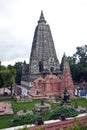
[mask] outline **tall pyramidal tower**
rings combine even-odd
[[[30,57],[29,70],[29,76],[28,74],[27,79],[30,84],[32,84],[32,83],[37,77],[41,75],[41,76],[45,77],[47,74],[52,73],[56,75],[60,75],[60,68],[59,61],[58,61],[56,53],[54,44],[50,28],[45,19],[43,13],[43,11],[41,11],[41,14],[39,19],[38,24],[36,27],[34,34],[34,38],[33,39],[31,53]]]

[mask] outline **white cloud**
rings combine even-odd
[[[0,60],[2,60],[4,64],[5,62],[9,60],[10,61],[17,60],[22,57],[22,60],[28,59],[29,57],[35,28],[40,15],[41,10],[43,10],[44,14],[46,20],[50,26],[55,46],[58,58],[61,59],[62,56],[64,52],[65,52],[68,57],[68,55],[72,55],[76,52],[76,47],[79,46],[86,45],[87,43],[87,17],[86,19],[87,11],[87,0],[72,0],[74,1],[68,0],[41,0],[36,0],[38,1],[32,0],[33,1],[25,0],[0,0]],[[13,62],[8,62],[11,63]]]

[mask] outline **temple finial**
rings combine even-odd
[[[69,63],[68,58],[65,53],[65,51],[62,59],[63,64],[63,68],[64,70],[67,69],[71,69],[69,67]]]
[[[41,19],[42,20],[43,19],[44,20],[45,19],[43,14],[43,10],[41,10],[40,20]]]
[[[41,13],[38,23],[46,23],[46,21],[43,14],[43,11],[41,9]]]
[[[66,57],[66,55],[64,51],[63,57]]]

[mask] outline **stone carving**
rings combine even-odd
[[[42,95],[42,97],[48,96],[47,97],[53,96],[51,97],[56,96],[62,97],[63,94],[64,96],[64,100],[68,100],[70,99],[68,98],[73,98],[74,94],[73,96],[73,92],[74,84],[72,88],[70,85],[72,84],[68,85],[69,84],[65,82],[65,84],[63,84],[64,82],[56,76],[52,74],[51,74],[49,75],[48,75],[44,78],[39,78],[41,77],[37,78],[38,79],[34,81],[34,85],[30,90],[30,94],[31,96],[35,96],[35,94],[37,98],[38,97]],[[66,90],[64,87],[64,86],[61,85],[65,85],[66,86]],[[39,91],[38,95],[37,96],[37,91]],[[67,97],[68,99],[66,99],[66,95]],[[64,77],[67,78],[67,77],[68,76]]]
[[[50,27],[47,23],[43,14],[43,11],[41,11],[41,14],[39,19],[38,24],[36,27],[34,34],[34,36],[32,44],[30,59],[29,67],[29,76],[25,76],[28,75],[28,73],[25,73],[24,75],[24,68],[26,71],[25,62],[23,68],[22,80],[30,81],[29,82],[29,83],[33,82],[38,76],[42,75],[43,77],[50,73],[51,72],[56,74],[56,75],[60,74],[60,67],[59,62],[57,58],[56,52],[53,40],[51,32]],[[24,78],[28,78],[28,80],[26,79]]]
[[[51,105],[47,103],[43,103],[41,100],[41,103],[37,104],[36,103],[34,109],[37,114],[45,114],[51,111]]]
[[[73,89],[74,87],[70,71],[68,59],[64,53],[62,60],[60,65],[56,54],[54,43],[51,32],[50,27],[47,23],[43,14],[43,11],[41,11],[41,14],[39,19],[38,24],[36,27],[34,34],[34,36],[32,44],[31,52],[30,57],[30,61],[28,67],[27,66],[27,65],[24,61],[22,75],[22,79],[21,84],[26,87],[30,87],[34,86],[35,92],[38,95],[43,94],[43,90],[44,91],[44,95],[48,96],[52,95],[56,95],[61,96],[64,90],[64,87],[66,87],[70,94],[71,98],[73,98]],[[41,75],[43,79],[44,77],[44,83],[41,79],[41,82],[37,81],[38,77],[40,77]],[[56,79],[58,82],[54,81]],[[53,77],[51,76],[55,77],[55,78],[52,78]],[[56,78],[55,75],[56,76],[58,77]],[[53,79],[51,81],[51,78]],[[49,75],[52,74],[54,75]],[[49,82],[48,84],[46,83]],[[53,83],[55,82],[55,84]],[[38,82],[35,82],[36,81]]]

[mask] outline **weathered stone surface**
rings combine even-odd
[[[63,55],[60,67],[60,68],[63,73],[63,70],[67,69],[70,70],[69,63],[67,56],[66,56],[64,52],[64,55]]]
[[[56,53],[54,44],[50,28],[46,21],[44,17],[43,12],[41,12],[41,15],[35,30],[34,36],[32,44],[31,54],[30,56],[29,71],[29,78],[28,75],[27,77],[28,73],[25,73],[26,69],[25,64],[24,62],[22,77],[22,80],[32,82],[36,79],[37,79],[38,76],[42,75],[43,77],[47,75],[48,74],[50,74],[50,72],[55,73],[57,76],[60,72],[60,68],[59,61],[58,61]]]
[[[45,88],[45,95],[49,96],[50,95],[60,95],[60,86],[61,80],[55,75],[49,74],[51,75],[47,75],[44,80]]]
[[[40,94],[48,96],[51,95],[55,95],[62,96],[65,86],[66,88],[69,92],[72,98],[73,96],[73,91],[74,87],[70,71],[68,59],[64,53],[62,60],[60,65],[57,57],[53,40],[51,32],[50,27],[47,23],[44,17],[43,13],[42,11],[39,19],[38,24],[36,27],[32,44],[32,47],[31,52],[29,65],[27,66],[25,62],[24,62],[23,66],[22,77],[22,86],[24,82],[25,87],[28,83],[30,85],[27,86],[33,86],[32,90],[31,88],[31,93],[35,95],[39,95]],[[25,83],[26,81],[27,83]],[[43,77],[40,77],[41,76]]]
[[[65,69],[63,72],[61,86],[61,94],[62,94],[65,88],[69,91],[70,95],[70,97],[72,97],[73,99],[74,93],[73,95],[74,89],[74,85],[72,79],[71,74],[69,69]]]
[[[56,96],[54,95],[59,96],[63,96],[64,89],[66,88],[70,94],[70,97],[73,98],[74,94],[73,96],[73,91],[74,87],[72,79],[70,74],[68,70],[66,71],[64,71],[63,75],[62,80],[57,77],[57,76],[51,74],[46,76],[44,79],[40,77],[41,78],[36,78],[38,79],[34,81],[34,85],[30,92],[31,96],[33,94],[37,95],[41,94],[45,96],[51,96],[53,95]]]
[[[10,115],[14,114],[12,106],[13,105],[9,102],[0,102],[0,116],[6,115]]]

